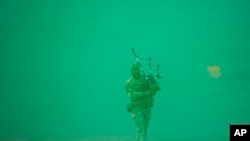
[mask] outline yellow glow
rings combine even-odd
[[[218,66],[209,66],[208,65],[207,70],[209,74],[212,78],[217,79],[221,77],[221,68]]]

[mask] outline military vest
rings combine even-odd
[[[131,103],[134,108],[151,108],[153,105],[153,97],[151,96],[147,96],[145,95],[140,98],[136,100],[132,100],[131,98]],[[149,90],[150,85],[148,81],[145,79],[143,78],[138,80],[136,79],[132,79],[131,84],[133,91],[138,92],[144,92],[148,90]]]

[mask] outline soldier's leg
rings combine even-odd
[[[145,135],[145,139],[147,136],[147,131],[151,117],[151,109],[146,109],[144,112],[144,120],[145,134],[144,132]]]
[[[132,117],[135,122],[136,128],[136,137],[137,141],[145,141],[145,129],[144,116],[142,111],[136,110],[132,112]]]

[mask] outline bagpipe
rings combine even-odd
[[[139,57],[136,53],[134,48],[131,49],[135,57],[136,61],[136,65],[138,65],[140,69],[142,74],[145,78],[147,80],[151,83],[149,84],[158,84],[158,80],[162,78],[161,77],[159,73],[159,71],[160,65],[158,64],[156,65],[152,64],[152,58],[150,56],[147,58]],[[143,65],[144,66],[148,66],[149,70],[149,73],[147,74],[145,73]],[[154,75],[153,73],[153,69],[152,69],[153,67],[156,68],[155,71]],[[142,61],[146,61],[148,63],[141,63]]]

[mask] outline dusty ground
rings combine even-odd
[[[90,138],[76,139],[71,139],[67,140],[63,139],[52,139],[48,138],[46,139],[41,139],[37,141],[135,141],[135,138],[133,137],[88,137]],[[32,140],[24,138],[0,138],[0,141],[34,141],[34,139]],[[157,140],[151,139],[149,137],[148,141],[155,141]]]

